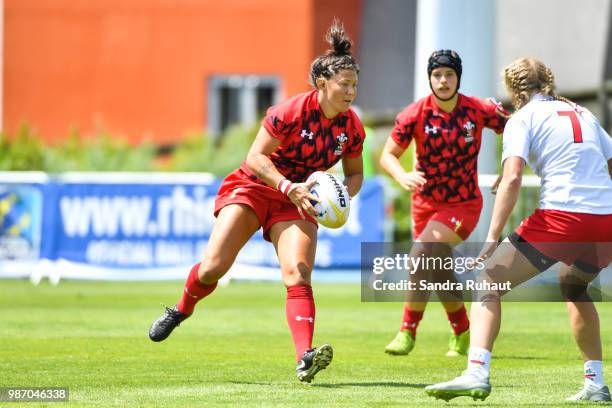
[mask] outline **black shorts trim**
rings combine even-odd
[[[596,266],[592,265],[580,260],[576,260],[573,265],[582,271],[589,274],[599,274],[603,268],[600,268]]]
[[[522,253],[539,272],[542,272],[550,267],[559,261],[544,254],[523,238],[518,233],[514,232],[508,236],[509,241],[513,244],[518,251]],[[592,265],[578,259],[572,264],[585,273],[594,274],[598,274],[603,268]]]
[[[521,254],[523,254],[538,271],[543,272],[559,261],[544,254],[537,249],[530,243],[523,238],[518,233],[514,232],[508,236],[509,240]]]

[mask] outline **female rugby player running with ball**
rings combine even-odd
[[[315,182],[305,183],[309,175],[316,171],[325,171],[342,159],[344,182],[351,197],[357,194],[361,187],[363,176],[361,152],[365,135],[363,125],[350,107],[357,95],[359,67],[351,53],[351,43],[342,26],[336,20],[326,35],[331,48],[312,62],[310,74],[313,90],[296,96],[269,109],[246,159],[238,169],[225,178],[216,198],[214,213],[217,218],[202,261],[193,266],[186,281],[182,297],[174,308],[166,308],[165,313],[153,323],[148,334],[152,341],[163,341],[184,320],[192,315],[196,303],[213,292],[219,279],[229,270],[241,248],[259,228],[263,228],[264,238],[273,243],[279,260],[282,278],[287,290],[286,316],[295,347],[298,380],[309,383],[318,371],[326,368],[333,358],[332,345],[326,344],[312,349],[315,314],[315,306],[311,284],[311,274],[315,257],[318,225],[314,217],[316,213],[310,201],[317,200],[309,191]]]

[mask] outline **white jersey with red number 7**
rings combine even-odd
[[[608,168],[608,160],[612,158],[612,139],[589,111],[581,107],[538,94],[527,104],[513,115],[506,125],[503,136],[503,147],[502,162],[509,157],[521,157],[541,179],[540,208],[592,214],[612,214],[612,182]]]

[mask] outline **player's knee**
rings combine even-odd
[[[202,283],[208,284],[212,284],[216,282],[224,276],[230,268],[232,263],[220,257],[206,257],[201,263],[198,275],[199,279]]]
[[[587,291],[588,285],[582,282],[576,280],[570,279],[560,279],[560,288],[561,294],[564,300],[572,302],[579,302],[592,301]]]
[[[489,268],[482,272],[475,280],[474,286],[476,289],[472,296],[477,301],[485,303],[490,302],[499,302],[502,296],[509,292],[511,288],[506,286],[507,279],[505,278],[507,275],[507,270],[503,268]]]
[[[286,266],[282,268],[283,278],[285,285],[289,286],[296,285],[310,285],[311,280],[312,267],[304,263],[297,263],[297,264]]]

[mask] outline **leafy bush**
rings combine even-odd
[[[194,134],[190,135],[174,149],[168,171],[210,172],[222,178],[238,167],[245,158],[251,145],[255,138],[258,127],[245,128],[236,126],[230,128],[218,141],[200,134]]]
[[[33,133],[28,125],[22,125],[15,136],[11,137],[5,134],[0,135],[0,171],[6,171],[13,170],[15,171],[46,170],[46,152],[44,147],[40,141],[40,137]]]
[[[222,138],[212,139],[201,133],[188,135],[184,140],[169,150],[169,159],[160,161],[158,148],[151,143],[146,143],[136,146],[129,145],[126,141],[112,137],[107,132],[102,132],[87,140],[74,130],[62,144],[44,146],[40,137],[27,125],[23,125],[15,135],[0,135],[0,171],[43,171],[51,173],[74,171],[174,171],[210,172],[218,176],[224,176],[239,166],[244,159],[256,135],[257,128],[232,127]]]
[[[76,132],[72,132],[68,139],[64,144],[52,146],[47,149],[46,171],[53,173],[72,171],[149,171],[154,170],[154,161],[156,154],[156,147],[148,142],[135,147],[122,140],[113,138],[105,133],[99,134],[93,140],[85,141]]]

